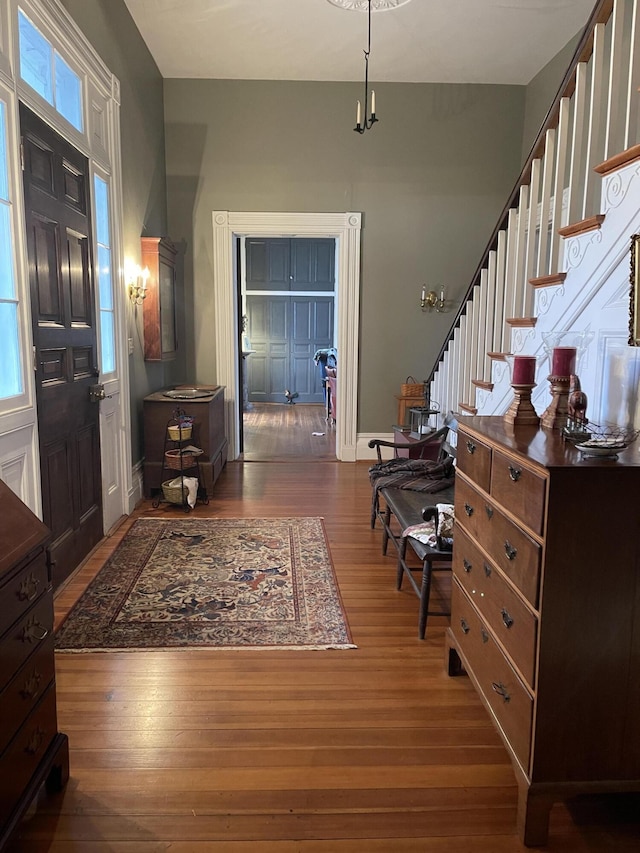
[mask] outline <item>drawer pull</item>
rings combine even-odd
[[[511,697],[507,690],[505,686],[502,682],[497,683],[492,681],[492,689],[499,695],[503,697],[505,703],[509,702]]]
[[[484,563],[483,566],[484,571],[485,575],[487,578],[491,576],[492,572],[492,567],[486,563]]]
[[[484,629],[485,628],[481,629],[481,636],[482,642],[486,644],[489,640],[489,636],[486,630]]]
[[[468,560],[464,559],[463,560],[463,568],[465,572],[466,573],[470,573],[472,569],[472,565]]]
[[[510,465],[509,466],[509,476],[512,481],[516,482],[520,479],[522,472],[520,469],[517,469]]]
[[[470,628],[468,624],[464,618],[461,618],[460,621],[461,628],[464,634],[468,634],[470,630]]]
[[[514,623],[513,619],[505,608],[502,608],[501,613],[502,618],[503,622],[507,629],[511,628]]]
[[[467,516],[469,517],[473,516],[474,508],[467,503],[465,503],[464,506],[464,510]]]
[[[477,448],[475,444],[471,441],[469,439],[466,443],[466,448],[469,454],[473,455],[475,452]]]
[[[488,505],[485,505],[485,508],[487,516],[490,520],[493,517],[494,511],[492,507]]]
[[[506,555],[509,560],[513,561],[517,555],[517,549],[510,544],[508,540],[506,540],[504,546]]]
[[[37,597],[38,591],[39,581],[32,573],[30,576],[22,581],[17,596],[20,601],[32,601]]]
[[[42,677],[40,673],[35,668],[25,681],[21,690],[20,689],[20,694],[25,701],[33,698],[38,694]]]
[[[47,637],[49,630],[36,619],[33,619],[25,626],[22,632],[22,641],[31,643],[35,641],[40,642]]]

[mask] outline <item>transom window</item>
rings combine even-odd
[[[18,10],[19,36],[20,72],[21,79],[26,83],[51,105],[78,131],[83,132],[83,108],[81,79],[23,12]]]

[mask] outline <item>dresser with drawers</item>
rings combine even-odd
[[[461,420],[458,435],[451,627],[446,638],[446,665],[451,676],[467,672],[511,755],[519,789],[517,821],[520,834],[527,847],[544,844],[548,838],[550,809],[554,802],[580,793],[640,790],[640,445],[631,445],[615,459],[585,458],[556,431],[506,425],[501,417],[469,417]]]
[[[68,744],[66,735],[59,733],[57,727],[53,632],[53,597],[50,566],[46,546],[50,537],[50,531],[16,496],[4,482],[0,481],[0,657],[0,850],[4,847],[44,781],[53,790],[62,787],[68,779]]]

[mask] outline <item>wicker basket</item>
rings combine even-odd
[[[176,449],[177,450],[170,450],[165,452],[165,467],[171,469],[180,471],[195,466],[196,464],[197,455],[193,452]]]
[[[174,441],[187,440],[191,438],[192,434],[192,423],[185,423],[180,425],[172,425],[168,426],[168,434],[170,439]]]
[[[169,480],[162,482],[162,489],[164,497],[166,501],[173,504],[184,505],[187,503],[187,499],[188,491],[185,485],[182,483],[178,485],[170,485],[174,481]]]
[[[415,398],[424,396],[424,391],[425,387],[424,383],[408,382],[401,384],[401,397],[410,397]],[[408,377],[408,379],[412,379],[414,377]]]

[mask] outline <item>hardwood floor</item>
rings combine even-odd
[[[65,792],[41,801],[10,849],[12,853],[155,853],[169,849],[174,853],[516,853],[524,850],[515,833],[516,784],[508,756],[467,678],[448,678],[443,669],[443,618],[430,618],[425,641],[417,640],[417,599],[411,590],[395,591],[395,560],[380,554],[381,532],[369,528],[370,491],[366,463],[251,463],[230,463],[221,476],[210,504],[193,510],[199,516],[248,517],[323,515],[340,588],[357,650],[340,651],[174,651],[56,655],[59,724],[70,740],[71,777]],[[603,853],[640,850],[639,797],[590,797],[553,807],[549,851]],[[55,601],[58,623],[132,523],[130,518],[104,543]],[[135,515],[172,516],[181,509],[144,502]]]
[[[316,404],[293,404],[253,403],[250,411],[243,413],[244,461],[336,461],[335,426],[327,422],[325,406]]]

